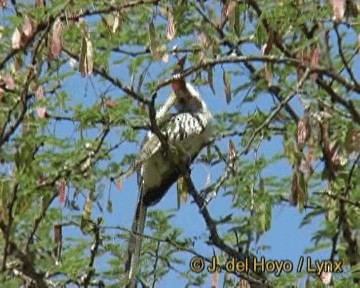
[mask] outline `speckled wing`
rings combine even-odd
[[[141,146],[141,148],[134,161],[131,173],[135,172],[139,167],[153,155],[158,152],[161,146],[161,143],[159,139],[155,134],[151,133],[149,133],[145,138]],[[166,130],[167,123],[171,117],[171,115],[169,115],[169,116],[162,120],[158,125],[160,128],[161,126],[160,130],[163,134],[165,129]]]
[[[138,159],[137,165],[137,170],[139,191],[143,192],[143,201],[145,206],[153,205],[159,202],[173,183],[179,178],[179,171],[176,164],[180,159],[168,159],[169,153],[167,156],[158,151],[161,149],[161,143],[155,135],[152,135],[144,144]],[[167,138],[170,146],[176,146],[182,150],[179,155],[184,155],[185,152],[190,164],[204,146],[208,139],[208,120],[205,116],[195,113],[190,113],[186,112],[171,116],[161,129]],[[171,153],[171,158],[178,154]]]
[[[171,114],[159,124],[160,130],[165,136],[168,139],[169,143],[180,141],[193,135],[197,135],[201,134],[204,130],[207,124],[205,119],[200,115],[188,113]],[[137,170],[143,163],[149,159],[158,152],[161,147],[161,142],[155,134],[151,133],[150,135],[145,138],[143,145],[134,162],[134,170]]]
[[[206,129],[208,120],[202,114],[185,112],[187,113],[182,113],[172,116],[169,120],[167,124],[167,131],[166,131],[169,141],[180,141],[190,137],[194,135],[199,135]]]

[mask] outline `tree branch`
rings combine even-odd
[[[92,231],[94,234],[94,242],[92,246],[91,247],[90,254],[90,258],[88,267],[88,271],[83,279],[83,283],[82,283],[85,288],[89,287],[90,282],[92,277],[95,273],[94,263],[98,252],[99,246],[100,246],[102,241],[100,232],[100,228],[101,220],[98,219],[97,223],[92,223],[93,227]]]

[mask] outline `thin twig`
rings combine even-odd
[[[356,84],[358,84],[358,83],[348,63],[344,54],[343,48],[342,45],[342,39],[339,32],[337,23],[334,23],[334,28],[337,38],[337,43],[340,57],[343,63],[345,68],[349,75],[352,81]]]
[[[240,154],[240,155],[244,154],[246,155],[248,153],[252,143],[255,139],[258,134],[271,123],[271,122],[277,115],[286,104],[287,103],[297,94],[299,90],[302,86],[310,73],[310,69],[307,69],[304,74],[300,80],[297,84],[294,90],[286,97],[285,97],[283,101],[279,103],[279,104],[266,119],[260,126],[256,128],[247,144],[243,150]]]
[[[156,271],[159,258],[159,254],[161,243],[159,240],[157,243],[157,245],[155,253],[155,260],[153,268],[153,272],[151,273],[153,276],[152,288],[155,288],[156,280],[157,282]]]

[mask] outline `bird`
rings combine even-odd
[[[135,277],[137,272],[139,261],[142,237],[141,236],[144,232],[147,208],[158,203],[169,189],[177,180],[181,175],[181,165],[185,165],[187,170],[205,145],[207,145],[212,134],[211,123],[212,119],[212,115],[200,94],[191,84],[181,77],[181,73],[185,59],[183,58],[178,61],[171,84],[172,90],[167,100],[161,108],[156,114],[156,122],[163,137],[158,137],[159,134],[149,131],[146,136],[142,146],[128,174],[137,171],[137,179],[139,191],[139,195],[130,235],[125,266],[125,272],[127,275],[127,288],[131,288],[136,287],[136,281]],[[169,111],[173,106],[177,112],[169,114]]]

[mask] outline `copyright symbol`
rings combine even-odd
[[[190,263],[190,269],[194,272],[199,273],[203,271],[204,269],[204,262],[203,258],[196,256],[195,256],[191,258]]]

